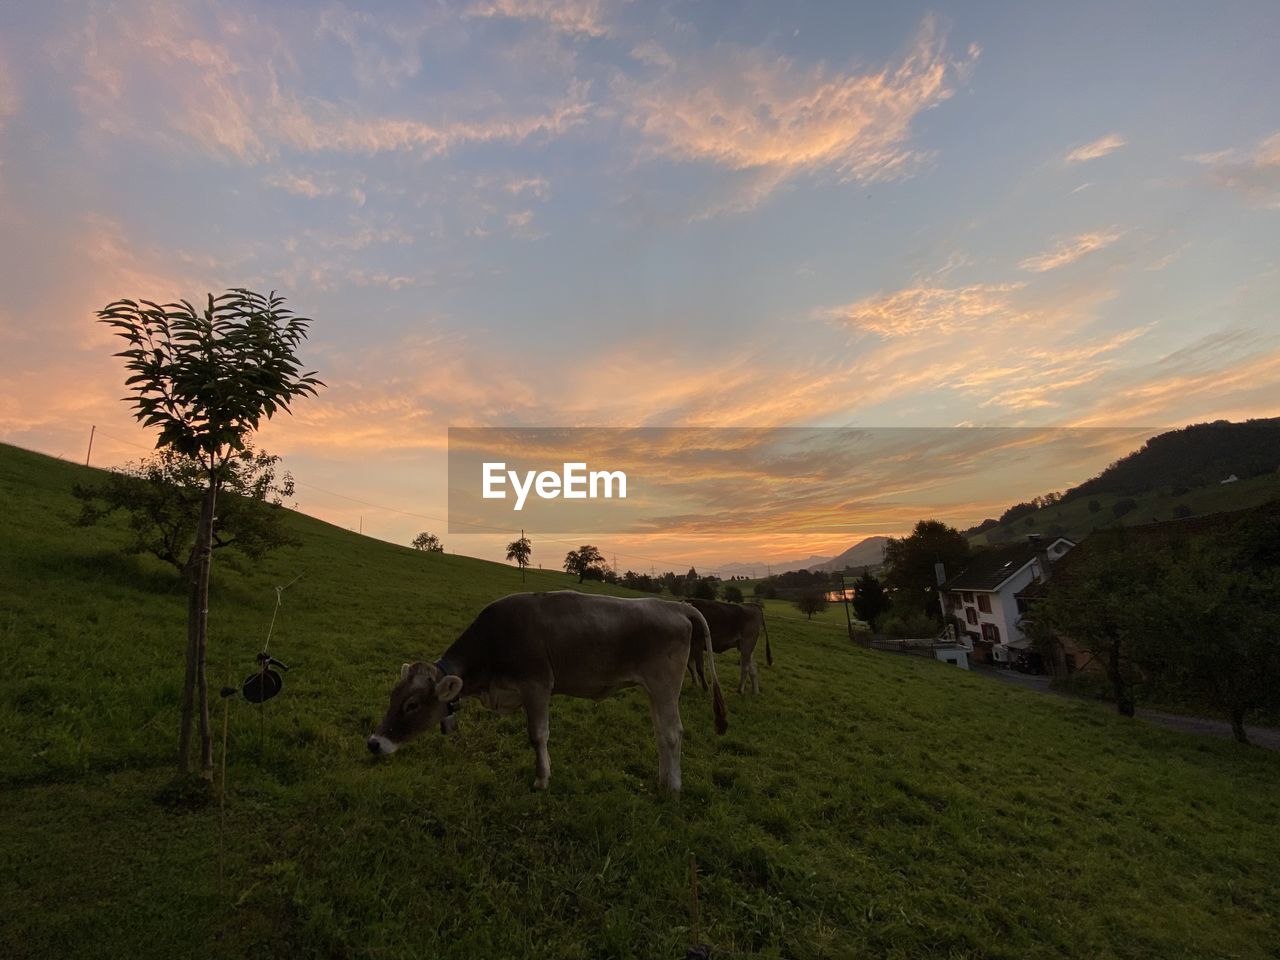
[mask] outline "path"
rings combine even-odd
[[[1230,723],[1223,720],[1175,714],[1142,708],[1138,708],[1135,715],[1140,719],[1182,732],[1231,739],[1233,735]],[[972,670],[975,674],[1043,693],[1090,702],[1113,709],[1112,705],[1102,701],[1050,689],[1051,677],[1029,675],[1006,669],[975,665]],[[1246,725],[1246,731],[1252,744],[1275,751],[1280,751],[1280,728],[1262,727]]]

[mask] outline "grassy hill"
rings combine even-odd
[[[777,617],[769,624],[777,666],[762,670],[761,698],[730,696],[730,734],[715,738],[706,695],[685,689],[685,791],[679,802],[656,794],[656,751],[643,694],[633,691],[600,703],[553,701],[551,790],[534,794],[522,720],[465,707],[453,738],[430,737],[379,763],[363,748],[403,659],[437,656],[485,602],[522,587],[516,570],[463,557],[416,554],[300,516],[290,518],[302,543],[257,566],[218,557],[212,598],[210,659],[216,681],[249,673],[272,611],[274,586],[306,574],[287,594],[270,649],[294,668],[263,714],[241,701],[231,703],[224,885],[219,889],[217,808],[183,812],[154,801],[169,776],[182,658],[184,600],[172,574],[146,558],[120,557],[123,528],[73,529],[71,484],[82,468],[0,446],[0,637],[6,665],[0,676],[0,955],[7,957],[681,957],[691,940],[686,860],[695,855],[701,871],[702,933],[721,957],[1267,957],[1280,939],[1274,865],[1280,861],[1280,755],[1128,722],[1088,704],[1036,695],[928,662],[849,648],[840,622]],[[528,588],[565,586],[563,575],[530,573]]]
[[[1063,535],[1077,540],[1096,529],[1117,525],[1143,524],[1177,518],[1179,507],[1186,507],[1195,516],[1245,509],[1280,497],[1280,473],[1238,480],[1229,484],[1213,483],[1174,494],[1175,488],[1163,487],[1137,493],[1099,493],[1078,497],[1035,510],[1011,523],[969,535],[970,544],[977,545],[1014,540],[1033,533]],[[1134,509],[1117,519],[1111,509],[1121,499],[1130,499],[1136,502]],[[1096,512],[1090,508],[1091,501],[1098,504]]]

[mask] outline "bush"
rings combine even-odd
[[[1175,518],[1184,519],[1194,515],[1194,510],[1189,506],[1185,504],[1181,504],[1175,509],[1174,514]]]
[[[737,603],[743,603],[744,596],[740,587],[731,584],[725,586],[723,590],[723,598],[726,602]]]
[[[1101,508],[1100,502],[1095,499],[1088,502],[1088,508],[1090,513],[1093,514],[1100,512]]]
[[[939,631],[938,624],[930,617],[922,613],[907,612],[905,613],[891,613],[884,620],[881,629],[884,634],[893,638],[906,639],[925,639],[935,637]]]
[[[1131,498],[1123,498],[1112,505],[1111,511],[1114,518],[1118,519],[1133,511],[1138,505],[1137,501]]]

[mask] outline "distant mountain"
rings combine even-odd
[[[889,538],[885,536],[874,536],[861,541],[839,555],[822,564],[818,569],[830,572],[840,572],[847,568],[878,567],[884,563],[885,548]]]
[[[744,563],[736,562],[722,565],[716,568],[714,572],[723,579],[735,576],[744,576],[752,578],[761,578],[770,573],[776,574],[804,569],[815,570],[828,561],[827,557],[811,556],[805,559],[778,563]]]

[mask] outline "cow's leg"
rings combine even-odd
[[[742,693],[749,677],[753,694],[759,694],[758,670],[753,656],[758,637],[742,638],[739,643],[740,653],[740,682],[738,692]]]
[[[547,744],[549,736],[549,710],[550,696],[549,691],[526,689],[523,694],[529,741],[535,752],[535,777],[533,789],[547,789],[550,775],[550,762]]]
[[[651,703],[651,710],[657,743],[659,762],[659,786],[678,793],[681,789],[681,751],[682,729],[678,703],[679,685],[672,690],[651,688],[649,692]]]

